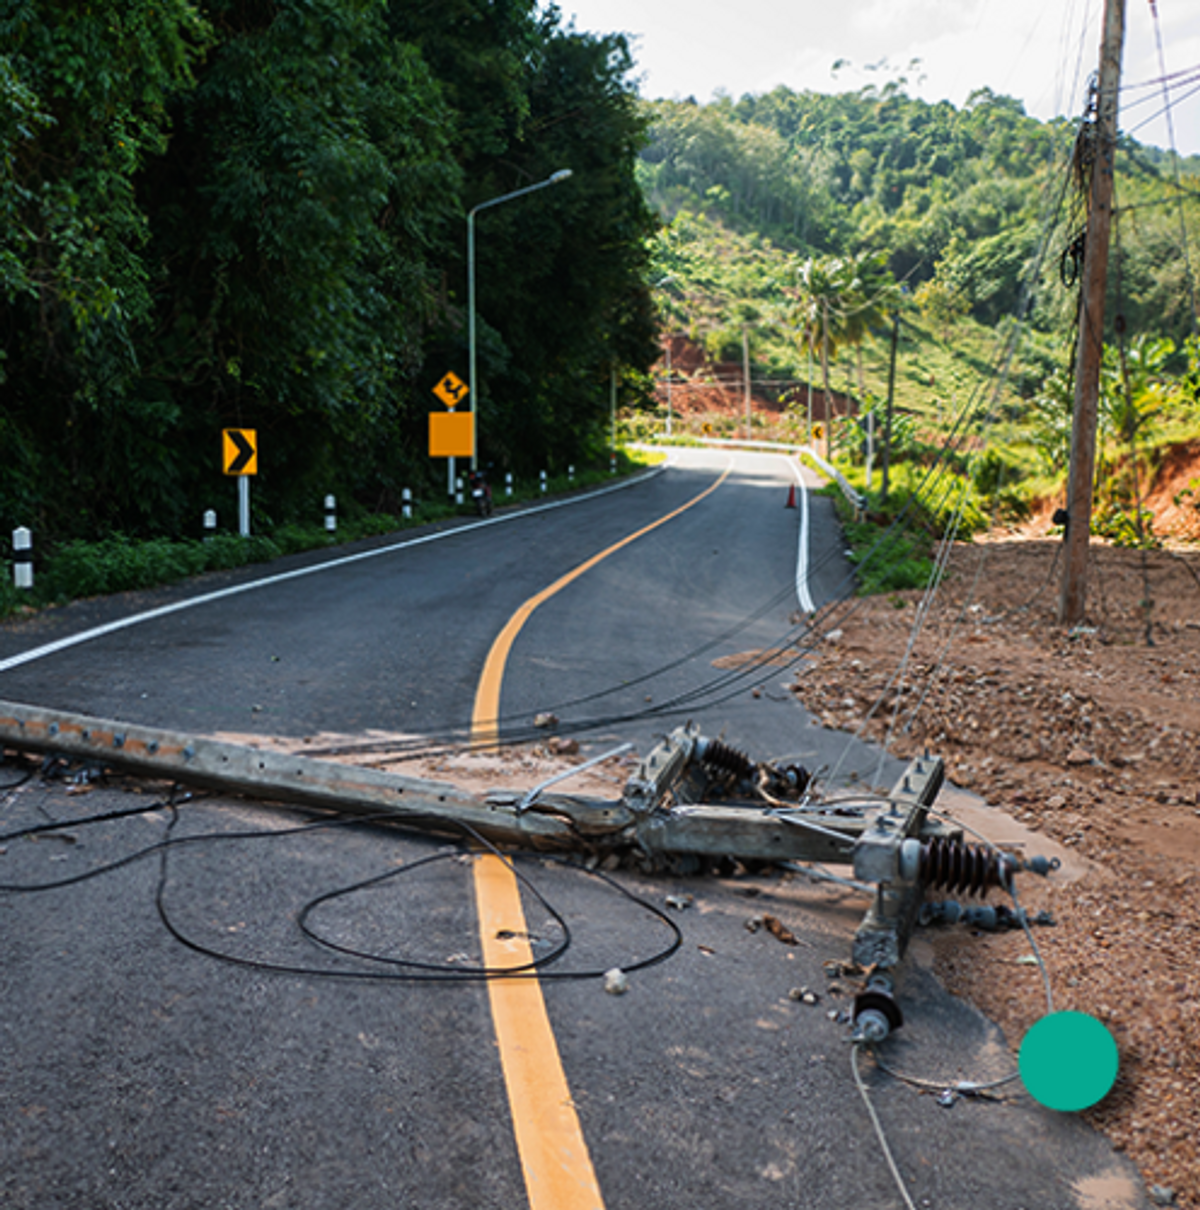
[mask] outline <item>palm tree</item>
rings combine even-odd
[[[829,363],[842,338],[843,292],[845,285],[844,262],[839,258],[808,258],[799,271],[800,286],[795,316],[802,340],[809,350],[820,357],[825,405],[825,453],[827,461],[831,458],[833,417],[829,378]]]
[[[861,400],[866,397],[862,359],[862,346],[867,336],[873,329],[883,326],[896,308],[899,296],[899,289],[886,263],[886,255],[878,252],[861,252],[843,262],[842,317],[843,340],[854,347],[856,351],[858,386]]]

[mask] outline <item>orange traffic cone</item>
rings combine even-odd
[[[789,486],[789,494],[785,508],[796,508],[795,485],[793,484]]]

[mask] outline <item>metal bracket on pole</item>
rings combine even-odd
[[[914,878],[881,879],[868,876],[872,872],[861,870],[861,856],[855,867],[857,875],[877,884],[876,898],[857,931],[852,951],[854,960],[862,967],[890,968],[898,965],[912,933],[924,894],[924,887]],[[893,809],[877,819],[876,830],[881,841],[894,851],[903,840],[935,836],[961,837],[961,831],[953,833],[942,825],[927,821],[927,810],[935,801],[945,780],[944,765],[940,758],[928,758],[913,762],[894,788],[890,797]],[[859,854],[871,841],[868,836]]]

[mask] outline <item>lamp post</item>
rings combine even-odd
[[[476,316],[474,219],[479,211],[525,195],[565,180],[572,175],[571,169],[560,169],[545,180],[512,192],[482,202],[470,211],[467,218],[468,232],[469,377],[468,383],[470,404],[476,415],[476,430],[471,461],[472,471],[478,466],[478,433],[479,401],[476,391]],[[453,458],[451,464],[451,479],[453,482]]]

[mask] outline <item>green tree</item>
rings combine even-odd
[[[887,265],[886,254],[879,252],[861,252],[843,261],[843,279],[841,299],[843,340],[855,348],[860,399],[865,403],[866,397],[862,363],[862,346],[873,329],[883,326],[899,304],[900,291]]]
[[[19,506],[23,522],[73,528],[145,494],[148,507],[161,503],[170,468],[161,464],[159,436],[172,417],[155,406],[125,407],[125,397],[141,369],[136,335],[152,309],[152,267],[148,259],[149,219],[136,191],[139,170],[168,145],[170,100],[188,88],[211,35],[196,6],[181,0],[97,0],[86,6],[55,0],[10,0],[0,11],[0,155],[5,169],[0,184],[0,378],[6,379],[3,421],[7,449],[14,451],[0,495],[0,513],[9,518]],[[143,478],[128,473],[129,453],[139,453]]]
[[[155,247],[163,273],[157,306],[156,359],[142,385],[184,405],[186,438],[198,448],[211,447],[221,426],[236,425],[261,429],[260,492],[265,507],[285,518],[321,489],[368,496],[379,477],[394,482],[410,459],[419,420],[410,380],[423,366],[423,328],[436,320],[439,306],[438,259],[446,254],[445,231],[458,202],[459,175],[448,145],[453,118],[418,52],[390,37],[380,5],[332,0],[285,0],[266,8],[214,3],[221,40],[178,109],[173,152],[146,175],[145,190],[156,201]],[[212,467],[207,460],[191,472],[193,496]]]
[[[629,77],[633,62],[623,37],[582,34],[563,28],[552,9],[540,23],[539,49],[530,62],[527,115],[520,136],[499,159],[480,165],[467,197],[471,205],[544,179],[563,167],[574,173],[564,184],[480,213],[477,220],[477,254],[481,451],[484,460],[527,472],[573,462],[604,443],[612,372],[646,375],[657,357],[657,315],[649,292],[649,239],[658,226],[637,183],[635,166],[646,128]],[[463,356],[465,330],[446,332],[439,347],[444,361]]]

